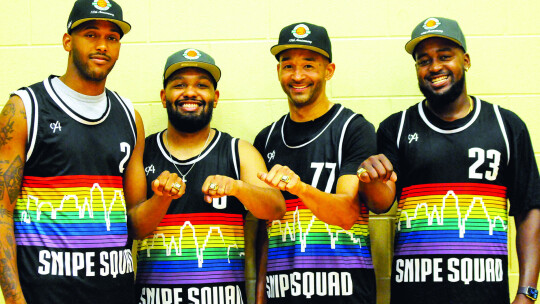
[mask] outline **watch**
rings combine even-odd
[[[519,287],[517,293],[518,294],[524,294],[525,296],[533,301],[536,301],[538,297],[538,289],[537,289],[533,287],[528,286],[524,287]]]

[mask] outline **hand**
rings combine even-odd
[[[268,173],[260,172],[257,174],[258,178],[270,186],[278,189],[282,191],[287,191],[292,194],[298,196],[298,194],[305,190],[306,184],[301,181],[299,176],[292,171],[289,167],[276,164]]]
[[[241,188],[242,181],[236,180],[232,178],[225,176],[217,175],[213,175],[207,177],[202,187],[202,192],[205,194],[204,199],[207,203],[212,203],[212,198],[219,198],[225,196],[234,196],[238,193],[240,186]]]
[[[168,171],[163,171],[151,184],[154,194],[163,197],[167,197],[173,199],[177,199],[181,197],[185,192],[186,188],[185,184],[181,178],[175,173],[171,173]]]
[[[397,174],[393,171],[393,167],[391,163],[384,154],[379,154],[377,155],[372,155],[361,164],[357,172],[357,175],[361,182],[368,183],[378,180],[385,183],[389,180],[396,182],[397,180]]]

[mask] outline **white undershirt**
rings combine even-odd
[[[85,95],[77,92],[66,85],[57,76],[51,80],[52,86],[55,91],[66,105],[76,113],[90,120],[97,119],[103,116],[106,110],[107,104],[107,99],[105,91],[101,95],[93,96]],[[27,112],[27,117],[32,117],[28,114]]]

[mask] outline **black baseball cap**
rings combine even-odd
[[[466,52],[466,43],[464,35],[457,22],[451,19],[440,17],[431,17],[422,21],[416,26],[411,35],[411,40],[406,43],[405,48],[406,51],[414,56],[415,47],[423,40],[433,37],[441,37],[452,41],[457,44]]]
[[[121,7],[113,0],[76,0],[69,16],[67,27],[67,33],[71,35],[72,29],[85,22],[93,20],[104,20],[112,22],[119,26],[123,34],[127,34],[131,30],[131,25],[123,20],[123,15]]]
[[[214,81],[214,86],[216,86],[221,76],[221,72],[215,63],[214,59],[206,53],[200,50],[192,48],[188,48],[179,51],[169,56],[166,62],[164,70],[163,79],[164,83],[170,75],[171,75],[176,71],[183,68],[190,67],[195,67],[200,68],[208,72],[213,77]]]
[[[278,54],[288,49],[296,48],[307,49],[319,53],[328,58],[331,63],[332,61],[331,43],[327,31],[324,27],[305,22],[301,22],[292,24],[283,28],[280,33],[278,43],[271,48],[271,53],[279,60]]]

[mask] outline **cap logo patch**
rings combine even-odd
[[[92,3],[92,4],[96,9],[104,11],[108,10],[111,6],[110,2],[107,0],[94,0]]]
[[[199,51],[195,49],[187,49],[183,54],[183,56],[187,59],[191,60],[195,60],[199,58],[200,58],[201,55]]]
[[[304,24],[299,24],[295,26],[292,31],[293,36],[297,38],[304,38],[308,36],[311,32],[308,27]]]
[[[440,22],[437,18],[429,18],[424,22],[423,27],[424,29],[429,30],[437,28],[441,23]]]

